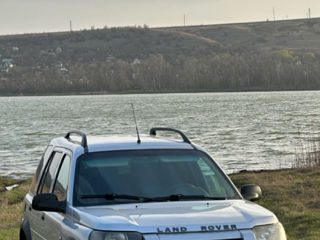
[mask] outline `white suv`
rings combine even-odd
[[[213,159],[201,148],[191,143],[181,131],[167,128],[152,128],[149,136],[142,136],[141,141],[134,137],[87,137],[84,133],[77,131],[70,132],[64,137],[53,139],[48,146],[39,164],[29,192],[25,198],[25,209],[20,234],[20,240],[42,239],[57,240],[214,240],[286,240],[286,235],[281,224],[273,213],[251,202],[261,197],[261,188],[256,185],[247,185],[241,188],[241,195],[234,185]],[[167,131],[177,133],[182,137],[182,141],[165,140],[155,136],[160,131]]]

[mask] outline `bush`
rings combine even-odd
[[[294,168],[307,168],[311,167],[320,166],[320,138],[319,136],[315,137],[314,136],[313,137],[309,137],[306,141],[300,140],[297,149],[296,147],[296,152],[294,162]]]

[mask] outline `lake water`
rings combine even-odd
[[[147,133],[150,128],[156,126],[163,126],[176,128],[184,131],[191,141],[204,147],[220,164],[228,172],[234,172],[246,169],[250,170],[284,168],[291,166],[299,139],[305,136],[318,135],[320,126],[320,91],[312,91],[308,92],[267,92],[245,93],[212,93],[178,94],[114,95],[84,96],[15,97],[0,97],[0,129],[1,133],[0,144],[0,175],[7,175],[14,176],[18,172],[24,177],[31,176],[35,170],[43,150],[51,138],[64,135],[68,130],[79,129],[91,135],[126,134],[135,134],[135,130],[130,103],[135,105],[137,120],[141,133]]]

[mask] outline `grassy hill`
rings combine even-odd
[[[142,59],[155,54],[160,54],[165,56],[170,59],[180,55],[190,56],[193,55],[204,55],[221,50],[220,44],[211,39],[200,36],[182,32],[156,29],[132,28],[127,28],[121,28],[103,29],[83,31],[24,35],[4,36],[0,38],[0,50],[3,57],[10,58],[14,58],[14,62],[19,65],[28,65],[32,66],[36,63],[40,63],[44,60],[48,65],[63,61],[84,62],[84,63],[96,60],[101,61],[112,59],[118,59],[132,61],[137,58]]]
[[[320,18],[315,18],[313,19],[285,20],[283,21],[271,21],[250,23],[228,24],[187,27],[170,28],[175,31],[184,32],[214,40],[222,44],[226,48],[241,52],[245,50],[264,51],[275,51],[285,49],[291,49],[304,51],[309,50],[318,52],[320,49],[319,39],[320,35]]]
[[[131,27],[89,30],[66,32],[0,36],[0,94],[48,94],[57,93],[108,92],[114,93],[123,92],[220,91],[277,90],[293,90],[320,89],[320,73],[319,69],[320,59],[320,19],[302,19],[298,20],[213,25],[161,28],[135,28]]]

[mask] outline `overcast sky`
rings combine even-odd
[[[320,17],[320,0],[157,0],[56,0],[0,0],[0,35],[9,34],[38,32],[64,31],[69,29],[69,22],[72,21],[72,26],[74,30],[83,29],[88,29],[92,26],[99,28],[106,26],[110,27],[119,26],[130,26],[147,24],[151,27],[164,26],[172,26],[183,25],[184,13],[186,16],[186,25],[211,24],[237,22],[259,21],[272,20],[274,7],[276,19],[281,19],[306,18],[309,7],[311,10],[311,17]]]

